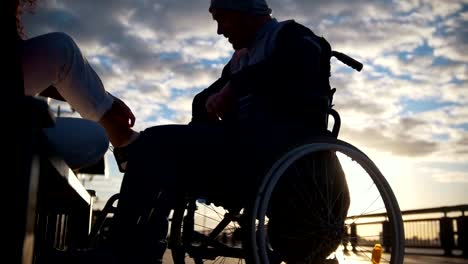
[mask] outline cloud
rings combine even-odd
[[[464,0],[441,1],[421,0],[393,1],[356,0],[351,2],[343,0],[269,0],[274,16],[281,20],[294,19],[308,26],[319,35],[325,36],[336,50],[344,52],[364,63],[364,69],[360,73],[352,71],[336,60],[332,60],[332,86],[337,88],[334,103],[342,118],[342,128],[340,137],[361,148],[383,152],[412,161],[424,167],[436,162],[466,164],[468,159],[468,46],[468,2]],[[69,33],[82,48],[84,54],[102,78],[105,87],[112,93],[125,100],[137,116],[136,130],[141,130],[154,125],[173,123],[187,123],[190,119],[191,98],[219,77],[223,66],[232,54],[232,48],[224,38],[216,34],[216,26],[207,9],[209,0],[178,1],[156,0],[152,1],[136,0],[95,1],[89,0],[75,1],[41,0],[34,14],[24,14],[26,33],[31,37],[51,31],[63,31]],[[430,173],[439,182],[467,182],[463,170],[450,170],[449,166],[425,171],[422,167],[420,173]],[[435,103],[423,111],[410,111],[428,103]]]
[[[427,175],[431,175],[431,176],[436,182],[443,183],[468,183],[468,174],[467,172],[459,171],[453,171],[439,170],[435,169],[430,171],[429,172],[428,170]]]
[[[464,132],[461,136],[455,143],[455,147],[454,152],[455,150],[455,155],[460,155],[466,157],[468,157],[468,132]]]
[[[468,11],[464,11],[444,21],[438,29],[438,32],[430,42],[435,48],[434,54],[437,56],[443,56],[455,61],[468,61],[468,56],[466,53],[468,46]]]
[[[408,133],[404,132],[398,134],[392,135],[392,129],[370,127],[360,130],[358,130],[347,127],[342,130],[342,137],[348,139],[356,146],[364,146],[382,151],[391,153],[398,156],[418,157],[423,156],[429,156],[433,153],[438,150],[439,146],[436,142],[420,139]]]

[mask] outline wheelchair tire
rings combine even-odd
[[[290,150],[276,162],[265,176],[253,203],[240,212],[242,220],[236,216],[236,221],[231,221],[232,215],[222,208],[192,201],[192,206],[180,208],[174,211],[171,226],[170,247],[175,264],[194,263],[337,263],[343,264],[361,261],[371,261],[373,247],[377,244],[381,244],[384,250],[379,263],[402,264],[404,256],[404,233],[402,217],[396,198],[389,184],[372,160],[357,148],[346,142],[331,137],[313,138]],[[222,241],[221,230],[230,238],[241,232],[241,244]],[[342,169],[345,181],[338,181]],[[326,160],[336,161],[327,167]],[[207,227],[211,228],[211,233],[206,234]],[[200,242],[200,237],[206,240]],[[206,224],[213,221],[218,223]]]
[[[373,247],[379,244],[384,248],[380,263],[401,264],[404,258],[404,228],[401,214],[397,200],[389,184],[377,167],[363,152],[350,144],[343,141],[328,137],[314,139],[300,145],[287,153],[274,164],[264,179],[256,198],[249,221],[249,241],[247,251],[255,263],[285,262],[290,263],[323,263],[323,260],[313,259],[327,257],[331,263],[353,263],[357,257],[371,260]],[[325,151],[337,156],[345,171],[350,198],[350,202],[345,219],[341,219],[345,231],[340,235],[340,221],[330,215],[340,213],[339,196],[345,193],[331,193],[338,183],[332,174],[337,174],[322,164],[314,164],[316,157],[309,159],[307,158]],[[330,172],[317,190],[310,192],[310,181],[316,185],[319,180],[307,180],[303,182],[309,189],[304,191],[304,186],[298,186],[297,180],[290,180],[293,174],[301,174],[307,166],[313,170],[321,166],[323,171]],[[323,226],[325,233],[314,230],[300,230],[305,222],[309,226]],[[284,225],[290,227],[281,229],[275,233],[274,227]],[[291,207],[303,206],[298,214]],[[283,205],[275,211],[274,201]],[[336,248],[327,251],[327,243]],[[320,256],[317,247],[328,256]],[[326,208],[320,205],[329,205],[334,208]],[[313,208],[310,212],[306,211],[308,207]],[[348,252],[351,245],[353,253]],[[319,215],[313,211],[324,213]]]

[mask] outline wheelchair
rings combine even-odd
[[[389,184],[373,161],[363,152],[354,146],[338,138],[341,123],[339,114],[330,105],[328,112],[334,122],[327,136],[310,138],[291,148],[277,160],[269,169],[251,200],[246,204],[227,203],[211,198],[191,196],[185,197],[171,213],[168,241],[168,248],[175,264],[194,263],[301,263],[356,263],[357,259],[371,262],[375,245],[381,245],[384,250],[377,263],[402,264],[404,256],[404,230],[402,218],[397,200]],[[359,68],[353,60],[342,53],[334,52],[338,59]],[[109,210],[117,198],[111,198],[103,211]],[[90,236],[96,236],[98,231],[93,231]],[[96,226],[96,230],[102,226],[102,222]]]
[[[332,110],[335,121],[332,136],[313,138],[290,150],[275,162],[264,178],[252,204],[243,208],[236,207],[226,208],[202,199],[188,199],[185,204],[174,210],[171,219],[169,245],[174,263],[219,263],[245,262],[250,263],[316,263],[307,252],[319,259],[327,258],[330,263],[353,263],[355,255],[370,261],[372,257],[372,246],[379,244],[386,248],[379,263],[403,263],[404,251],[404,232],[402,218],[397,201],[387,181],[374,163],[361,151],[352,145],[336,138],[339,127],[339,115]],[[335,175],[340,174],[339,170],[344,170],[345,182],[341,182]],[[323,159],[323,153],[337,157],[339,162],[329,157]],[[336,215],[341,210],[347,210],[347,215]],[[349,254],[350,246],[355,253]],[[347,184],[347,188],[341,188],[343,184]],[[328,161],[331,165],[322,165]],[[340,198],[349,195],[349,199]],[[320,256],[324,251],[327,256]]]

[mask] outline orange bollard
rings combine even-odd
[[[372,256],[371,261],[372,259],[372,264],[380,264],[380,262],[382,254],[382,246],[379,244],[375,244],[373,249],[372,252]]]

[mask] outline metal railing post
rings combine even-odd
[[[351,244],[353,253],[354,252],[357,252],[357,249],[356,249],[358,242],[357,231],[357,227],[356,223],[353,223],[350,225],[351,229],[350,234],[350,238],[349,240]]]
[[[440,235],[441,247],[444,251],[444,255],[447,256],[451,256],[452,254],[452,250],[454,247],[454,237],[453,220],[450,218],[446,217],[442,217],[439,222],[440,226]]]
[[[468,258],[468,216],[463,216],[458,217],[457,220],[457,231],[458,237],[457,242],[458,248],[462,250],[462,255],[464,258]]]
[[[389,221],[385,221],[383,222],[382,223],[382,238],[384,250],[388,252],[391,250],[391,243],[392,245],[391,236],[392,232],[391,228],[390,223]]]

